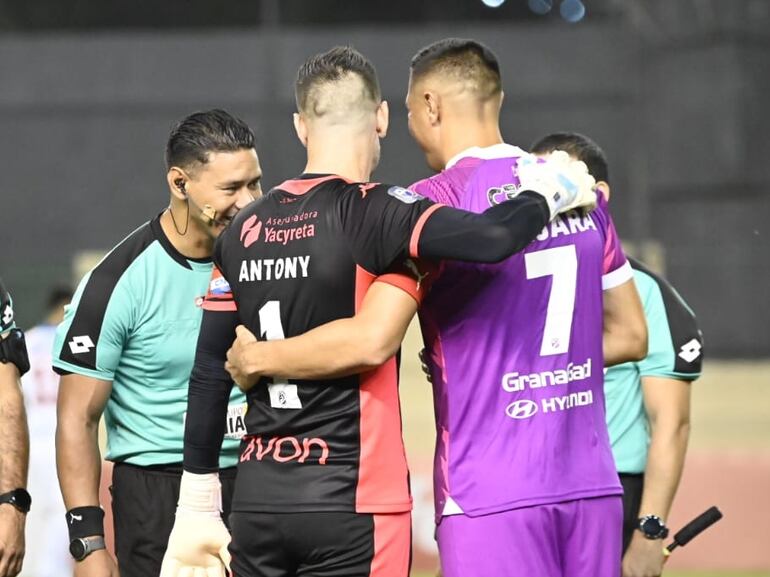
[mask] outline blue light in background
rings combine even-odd
[[[579,0],[563,0],[560,6],[560,13],[563,19],[571,23],[576,23],[584,18],[586,11],[584,4]]]
[[[528,5],[530,10],[535,13],[539,15],[544,15],[548,13],[552,8],[552,0],[528,0]]]

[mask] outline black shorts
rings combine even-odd
[[[619,476],[624,491],[623,500],[623,552],[624,554],[629,545],[634,532],[638,527],[638,520],[644,481],[644,474],[628,474],[620,473]]]
[[[333,512],[272,513],[233,512],[230,517],[233,540],[230,545],[232,577],[408,577],[411,563],[411,516],[410,512],[387,514],[372,514]]]
[[[121,577],[158,577],[169,536],[173,526],[180,487],[181,465],[163,465],[144,467],[123,463],[114,463],[111,491],[116,551]],[[236,467],[220,470],[222,490],[224,517],[227,520],[233,493]]]

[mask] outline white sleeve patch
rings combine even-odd
[[[628,260],[622,266],[615,270],[602,276],[602,290],[608,290],[621,285],[633,278],[633,271]]]

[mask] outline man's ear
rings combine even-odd
[[[190,179],[183,169],[173,166],[167,171],[167,181],[171,194],[175,196],[178,199],[183,201],[187,199],[186,183]]]
[[[611,200],[610,199],[611,193],[610,184],[605,181],[597,181],[596,186],[595,184],[595,189],[601,192],[604,196],[607,201]]]
[[[441,117],[441,98],[438,93],[431,91],[427,91],[423,93],[423,102],[426,108],[427,117],[431,125],[434,126],[440,123]]]
[[[385,138],[389,124],[389,107],[387,101],[382,101],[378,106],[376,112],[376,131],[379,138]]]
[[[308,132],[307,125],[303,116],[299,113],[294,112],[293,117],[293,122],[296,133],[298,138],[304,147],[307,147],[307,140]]]

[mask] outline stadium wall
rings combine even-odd
[[[170,125],[197,108],[224,107],[242,116],[256,128],[266,184],[274,184],[302,170],[304,153],[291,128],[293,77],[305,57],[335,44],[351,43],[370,56],[379,69],[385,97],[390,100],[392,120],[376,179],[407,183],[426,175],[421,155],[407,134],[404,105],[409,57],[425,43],[447,35],[475,36],[491,45],[501,57],[506,94],[502,124],[507,140],[525,146],[548,131],[575,130],[591,135],[609,152],[614,190],[613,209],[621,236],[633,242],[657,241],[663,251],[667,274],[700,315],[710,357],[761,357],[770,355],[770,307],[761,306],[763,287],[770,283],[770,262],[766,257],[770,203],[767,187],[770,118],[763,103],[770,84],[767,36],[691,34],[682,40],[649,37],[609,20],[606,25],[554,26],[373,27],[352,29],[302,28],[196,33],[146,33],[4,36],[0,42],[0,156],[6,160],[0,178],[2,209],[0,272],[19,295],[18,316],[27,327],[37,321],[45,285],[69,276],[69,264],[76,251],[108,248],[166,205],[162,151]]]

